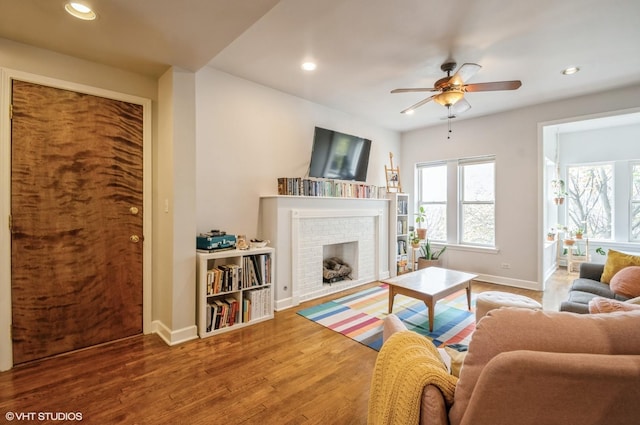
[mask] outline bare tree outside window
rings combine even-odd
[[[495,164],[494,160],[474,163],[462,164],[460,170],[462,181],[462,192],[461,201],[462,215],[461,219],[463,243],[491,246],[495,244]]]
[[[567,170],[568,178],[568,203],[567,207],[568,215],[568,225],[570,229],[582,228],[589,238],[611,240],[613,236],[613,170],[612,164],[569,166]]]
[[[447,241],[447,235],[446,231],[447,223],[447,168],[446,164],[424,166],[419,169],[419,190],[420,196],[418,202],[418,207],[423,207],[425,211],[425,219],[424,226],[427,230],[427,234],[429,239],[437,241]]]
[[[632,182],[632,190],[630,206],[630,216],[631,220],[630,239],[633,241],[640,241],[640,164],[633,164],[631,168]]]

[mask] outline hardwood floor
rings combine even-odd
[[[81,413],[83,424],[262,424],[366,424],[370,380],[377,352],[297,315],[299,309],[337,298],[336,294],[276,313],[274,320],[206,339],[199,339],[169,348],[157,335],[139,336],[27,364],[0,374],[0,418],[8,412],[38,415],[48,411],[55,414]],[[481,283],[473,283],[473,291],[498,290],[519,293],[541,301],[545,309],[557,310],[561,300],[566,298],[569,282],[576,277],[561,270],[554,275],[544,293]],[[356,292],[373,283],[346,292]]]

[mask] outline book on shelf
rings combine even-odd
[[[238,322],[240,307],[238,300],[232,297],[227,297],[223,298],[217,298],[210,301],[207,305],[207,332],[220,329],[226,327],[232,326]]]
[[[278,195],[301,196],[324,197],[359,198],[378,199],[378,186],[366,184],[362,182],[357,182],[327,179],[295,177],[297,178],[281,177],[277,179]]]
[[[236,291],[241,289],[242,274],[243,274],[242,268],[238,265],[234,264],[221,264],[207,271],[207,295],[213,295],[226,292]]]
[[[397,214],[403,215],[407,215],[408,213],[408,201],[407,201],[403,199],[398,199],[397,202]]]
[[[272,313],[271,292],[271,287],[265,287],[263,288],[255,289],[245,292],[243,301],[245,321],[256,319],[270,315]]]
[[[252,287],[266,285],[271,283],[271,271],[272,263],[271,256],[267,254],[258,254],[254,255],[250,255],[243,258],[243,274],[244,278],[242,286],[243,289]]]

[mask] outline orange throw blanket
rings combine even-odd
[[[422,393],[425,385],[433,385],[440,389],[448,406],[452,404],[458,378],[450,375],[437,350],[433,343],[426,338],[412,331],[402,331],[394,334],[384,343],[377,357],[372,380],[370,398],[368,408],[368,425],[411,425],[419,423]]]

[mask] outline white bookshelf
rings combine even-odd
[[[274,286],[275,252],[274,248],[267,247],[247,250],[229,250],[209,253],[197,251],[197,315],[198,335],[203,338],[258,323],[274,318]],[[237,304],[236,314],[232,314],[234,300]]]
[[[406,271],[409,260],[409,223],[408,219],[409,195],[404,193],[387,193],[387,198],[391,201],[389,207],[389,270],[392,277],[398,275],[398,269],[401,268]]]

